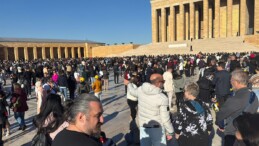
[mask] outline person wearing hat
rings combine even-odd
[[[90,92],[90,88],[85,80],[85,78],[84,77],[80,77],[80,82],[78,86],[77,87],[77,91],[75,92],[79,95],[78,96],[84,93],[89,93]]]
[[[98,98],[99,98],[101,102],[101,96],[102,88],[102,84],[100,79],[98,75],[95,75],[95,80],[93,84],[92,83],[92,88],[94,92],[94,95]]]

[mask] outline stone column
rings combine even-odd
[[[240,12],[241,10],[240,15],[240,35],[242,36],[246,35],[247,31],[246,30],[246,24],[247,14],[246,16],[247,11],[247,7],[246,0],[240,0]]]
[[[259,34],[257,33],[259,30],[259,1],[257,0],[255,0],[255,5],[254,3],[255,8],[254,19],[254,34]]]
[[[54,59],[54,54],[53,47],[50,47],[50,58],[53,59]]]
[[[195,5],[195,38],[198,39],[199,39],[199,23],[200,25],[199,18],[199,10],[197,5]]]
[[[195,11],[194,7],[194,3],[192,2],[190,2],[190,6],[189,4],[190,8],[189,7],[190,12],[190,39],[194,38],[193,39],[195,38],[195,34],[194,36],[195,32],[194,30],[196,29],[194,29],[195,23],[194,22],[195,18],[194,11]]]
[[[83,47],[84,49],[84,55],[83,56],[84,58],[88,56],[87,53],[89,52],[85,49],[87,49],[87,47]]]
[[[34,59],[35,59],[39,58],[37,56],[37,47],[33,47],[33,53]]]
[[[212,7],[209,7],[209,20],[208,18],[209,22],[209,30],[208,28],[209,33],[208,31],[209,38],[213,38],[212,37],[213,32],[212,34],[213,28],[213,20],[212,16],[213,18],[212,13]]]
[[[161,28],[162,38],[162,42],[166,42],[166,9],[165,8],[161,8]]]
[[[74,52],[75,48],[76,47],[71,47],[71,51],[73,52],[71,52],[72,58],[75,58],[75,50]]]
[[[173,6],[171,7],[170,8],[170,22],[169,20],[170,24],[170,41],[175,41],[175,7]]]
[[[42,47],[42,59],[46,59],[46,51],[45,47]]]
[[[179,24],[181,25],[176,27],[180,29],[176,30],[179,31],[179,36],[176,37],[179,38],[177,41],[181,41],[184,40],[184,33],[185,29],[184,24],[184,5],[182,4],[181,3],[179,7],[180,9],[180,22],[179,20],[180,23]]]
[[[209,1],[207,0],[203,0],[203,38],[208,38],[209,23],[209,16],[208,18],[209,14],[209,10],[208,12],[209,8]]]
[[[231,37],[232,35],[232,10],[233,0],[227,0],[227,37]]]
[[[81,51],[80,48],[82,47],[78,47],[78,58],[79,58],[83,57],[81,55]]]
[[[60,60],[61,56],[61,47],[59,45],[58,50],[58,57]]]
[[[157,9],[152,9],[152,41],[153,43],[157,43],[158,42],[158,38],[157,35],[158,37],[158,33],[157,26],[158,28],[157,18],[158,20],[157,15]]]
[[[5,60],[8,60],[8,48],[6,47],[4,47],[4,54]]]
[[[18,48],[18,47],[14,47],[14,54],[16,62],[18,59],[19,61]]]
[[[215,13],[214,28],[215,28],[214,35],[215,38],[219,38],[220,36],[220,0],[215,0]]]
[[[29,60],[28,53],[28,47],[24,47],[24,56],[25,60]]]
[[[185,17],[184,15],[185,19],[185,40],[189,40],[189,22],[190,24],[189,17],[189,11],[186,10],[185,13]]]
[[[68,47],[65,47],[65,58],[68,58]]]

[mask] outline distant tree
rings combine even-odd
[[[125,43],[122,43],[123,46]]]
[[[130,44],[133,44],[133,42],[130,42]]]

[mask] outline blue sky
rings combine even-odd
[[[112,44],[117,43],[127,43],[131,42],[144,44],[151,42],[151,15],[150,0],[1,0],[0,5],[1,5],[0,14],[0,37],[10,37],[33,38],[73,39],[84,40],[86,39]]]

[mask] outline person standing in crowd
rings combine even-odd
[[[113,67],[114,77],[114,83],[117,84],[119,83],[119,68],[118,63],[115,63]]]
[[[67,80],[68,80],[66,75],[64,71],[62,69],[59,73],[58,82],[59,90],[63,95],[65,98],[66,99],[68,99],[68,94],[67,96],[68,90],[67,92],[68,84]]]
[[[90,88],[87,82],[88,81],[84,81],[86,80],[82,77],[80,77],[80,82],[78,83],[76,92],[77,94],[76,95],[78,96],[84,93],[89,93],[90,92]]]
[[[60,132],[58,134],[55,138],[52,144],[52,146],[85,146],[86,144],[90,146],[99,146],[100,144],[93,138],[92,137],[97,134],[101,134],[101,125],[103,124],[104,120],[103,115],[102,117],[103,110],[102,105],[99,99],[91,95],[87,94],[83,94],[76,98],[68,110],[68,122],[69,124],[67,128]]]
[[[25,113],[28,109],[27,100],[27,96],[21,88],[20,84],[16,83],[14,85],[14,93],[12,98],[11,99],[11,108],[13,108],[14,116],[20,127],[19,126],[19,130],[23,130],[23,131],[28,127],[25,125],[25,121],[24,119]]]
[[[94,95],[101,101],[102,86],[101,80],[100,80],[98,75],[96,75],[95,78],[95,80],[93,84],[92,83],[92,88],[94,92]]]
[[[37,89],[36,97],[37,99],[37,114],[39,114],[43,106],[44,105],[47,98],[47,91],[43,89],[42,83],[41,81],[37,81],[35,85],[35,89]]]
[[[135,120],[137,113],[137,109],[138,101],[137,97],[131,95],[130,92],[131,91],[127,92],[127,103],[130,109],[131,115],[132,120]],[[136,77],[132,77],[130,80],[130,82],[132,85],[135,91],[137,89],[137,85],[138,81]],[[128,90],[130,90],[129,88]]]
[[[234,126],[237,130],[235,134],[237,140],[235,144],[237,145],[241,145],[243,144],[247,146],[259,146],[259,127],[258,123],[259,119],[259,113],[253,114],[246,113],[246,114],[241,115],[234,120],[233,123]]]
[[[234,119],[245,111],[250,113],[254,113],[257,111],[258,107],[258,101],[257,97],[253,99],[253,96],[257,96],[252,92],[251,92],[247,86],[248,82],[248,74],[241,70],[236,70],[232,72],[231,82],[234,92],[234,96],[229,98],[222,106],[219,110],[216,115],[216,123],[219,127],[219,130],[224,131],[225,136],[224,139],[224,146],[233,146],[233,145],[235,141],[236,140],[235,135],[236,130],[233,125],[233,119]]]
[[[183,91],[185,84],[185,77],[184,75],[180,75],[179,71],[178,70],[173,76],[174,89],[176,96],[176,101],[177,109],[179,112],[179,108],[183,101],[184,92]]]
[[[124,73],[124,82],[125,90],[125,94],[127,94],[127,86],[131,77],[130,72],[128,68],[127,67]]]
[[[44,84],[43,85],[43,89],[46,90],[48,95],[51,94],[56,94],[55,87],[54,83],[50,77],[47,82]]]
[[[180,107],[179,112],[174,122],[174,125],[176,136],[179,146],[192,146],[190,145],[199,146],[208,146],[209,144],[209,134],[213,127],[213,121],[212,116],[208,107],[205,103],[198,99],[197,98],[197,97],[199,93],[199,86],[195,83],[191,82],[184,87],[185,91],[184,93],[185,101]]]
[[[27,93],[29,98],[31,98],[31,91],[32,77],[32,75],[33,77],[32,72],[28,66],[25,68],[25,71],[23,75],[25,80],[26,80],[28,84],[26,85],[28,85],[28,89]]]
[[[199,93],[197,97],[199,99],[204,102],[208,105],[210,105],[212,99],[212,95],[214,91],[214,87],[212,81],[211,82],[210,77],[211,75],[209,70],[205,70],[204,72],[204,76],[199,78],[199,81],[198,79],[197,83],[199,87]]]
[[[50,94],[47,98],[46,103],[42,108],[43,110],[33,119],[33,123],[36,128],[37,128],[37,133],[44,133],[49,139],[49,144],[52,143],[52,142],[57,134],[68,126],[68,122],[66,122],[66,118],[64,114],[64,109],[61,103],[61,97],[58,95],[54,94]]]
[[[70,98],[72,101],[75,97],[75,91],[77,87],[77,82],[75,78],[74,77],[73,73],[72,72],[68,72],[68,82],[67,80],[68,84],[68,89],[70,94]]]
[[[162,146],[160,145],[166,146],[166,137],[168,141],[172,139],[173,132],[174,132],[172,124],[170,120],[169,105],[169,101],[167,97],[162,93],[162,90],[164,82],[163,76],[159,74],[152,74],[150,78],[151,84],[149,83],[145,83],[140,87],[136,89],[135,90],[132,84],[128,84],[129,90],[131,95],[138,98],[138,105],[140,132],[140,145],[147,146]]]
[[[249,79],[249,83],[253,92],[256,94],[257,98],[259,98],[259,64],[258,64],[255,70],[256,74],[255,74]],[[259,109],[258,107],[258,111],[259,113]]]
[[[3,138],[2,137],[3,134],[4,136],[5,130],[6,128],[6,133],[5,135],[6,137],[10,135],[10,124],[8,120],[8,112],[6,108],[8,105],[7,101],[6,100],[6,96],[4,91],[0,91],[0,123],[3,123],[1,124],[0,124],[0,128],[3,130],[0,130],[1,134],[0,132],[0,138]],[[1,146],[2,139],[1,139],[0,140],[0,144]]]
[[[230,95],[230,90],[231,86],[230,82],[231,76],[229,72],[225,70],[225,63],[223,62],[219,62],[217,67],[217,71],[214,76],[212,83],[215,85],[215,91],[216,99],[219,104],[220,107],[223,106],[223,105],[227,99]]]
[[[234,55],[231,56],[230,67],[230,72],[232,72],[237,69],[240,69],[241,67],[239,60],[238,62],[236,56]]]
[[[102,77],[104,88],[103,86],[104,91],[110,90],[109,89],[109,73],[107,69],[106,70],[106,65],[105,68],[102,69],[103,73],[103,77]]]
[[[169,101],[169,108],[171,111],[172,107],[172,104],[175,105],[175,100],[172,100],[172,99],[174,96],[174,88],[173,77],[172,73],[173,71],[172,67],[167,67],[167,71],[165,73],[164,71],[163,78],[165,81],[164,86],[164,90],[167,94]]]
[[[58,80],[59,76],[57,72],[54,70],[53,73],[52,77],[52,81],[56,84],[58,84]]]

